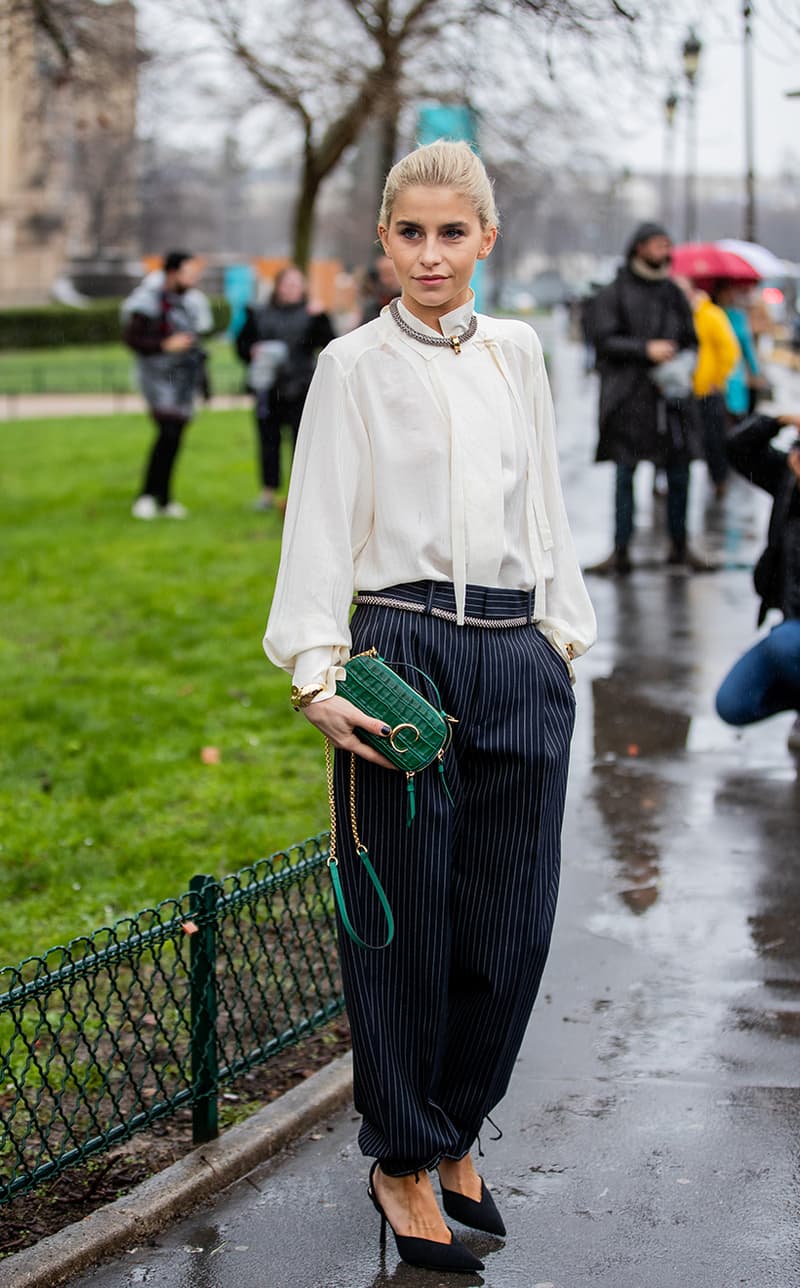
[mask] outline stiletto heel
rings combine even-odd
[[[377,1196],[374,1184],[374,1174],[379,1165],[377,1161],[371,1166],[368,1188],[368,1196],[381,1217],[381,1246],[385,1245],[387,1223],[392,1230],[399,1256],[405,1263],[427,1269],[472,1272],[484,1270],[484,1263],[472,1254],[469,1249],[451,1233],[451,1243],[445,1244],[436,1241],[398,1235],[394,1230]]]
[[[450,1191],[441,1184],[442,1204],[446,1214],[462,1225],[501,1237],[506,1236],[506,1227],[490,1193],[481,1177],[481,1200],[474,1200],[456,1191]]]

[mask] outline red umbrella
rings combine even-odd
[[[744,284],[760,281],[760,275],[752,265],[739,255],[712,242],[679,244],[672,249],[672,271],[675,275],[687,277],[694,280],[727,279]]]

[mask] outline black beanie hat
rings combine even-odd
[[[626,253],[626,260],[630,260],[634,255],[638,245],[652,237],[661,236],[669,237],[669,234],[663,226],[655,222],[643,222],[636,230],[628,246]]]

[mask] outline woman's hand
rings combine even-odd
[[[162,340],[161,346],[162,351],[168,353],[180,353],[188,351],[194,345],[195,341],[194,335],[188,332],[176,332]]]
[[[654,364],[659,365],[672,359],[676,354],[678,350],[678,346],[674,341],[663,339],[654,339],[647,342],[646,347],[646,354],[649,360]]]
[[[335,695],[310,704],[302,709],[307,719],[325,735],[337,749],[349,751],[386,768],[395,769],[394,765],[376,750],[357,736],[355,729],[360,728],[377,736],[388,737],[391,731],[382,721],[369,717],[344,698]]]

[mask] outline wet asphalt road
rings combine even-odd
[[[83,1288],[121,1288],[136,1284],[176,1288],[439,1288],[484,1284],[494,1288],[797,1288],[800,1283],[798,1135],[800,1120],[800,765],[785,748],[790,715],[738,732],[721,725],[713,711],[713,691],[727,668],[754,637],[755,605],[748,571],[766,530],[768,501],[738,481],[722,505],[710,503],[702,465],[693,472],[692,522],[698,544],[719,554],[724,570],[707,577],[667,573],[660,564],[666,544],[660,504],[650,496],[651,470],[639,470],[639,527],[635,554],[646,565],[623,582],[591,580],[601,639],[579,666],[579,710],[564,836],[564,874],[554,944],[540,996],[509,1094],[494,1116],[504,1137],[484,1143],[483,1171],[507,1220],[508,1240],[466,1234],[487,1265],[483,1275],[441,1276],[400,1264],[391,1243],[381,1258],[377,1218],[365,1195],[366,1164],[356,1149],[354,1111],[344,1111],[289,1152],[254,1172],[206,1208],[118,1262],[72,1281]],[[594,384],[582,376],[578,349],[553,342],[564,484],[581,559],[588,563],[608,552],[612,481],[609,467],[591,467]],[[781,409],[800,407],[800,377],[776,372]]]

